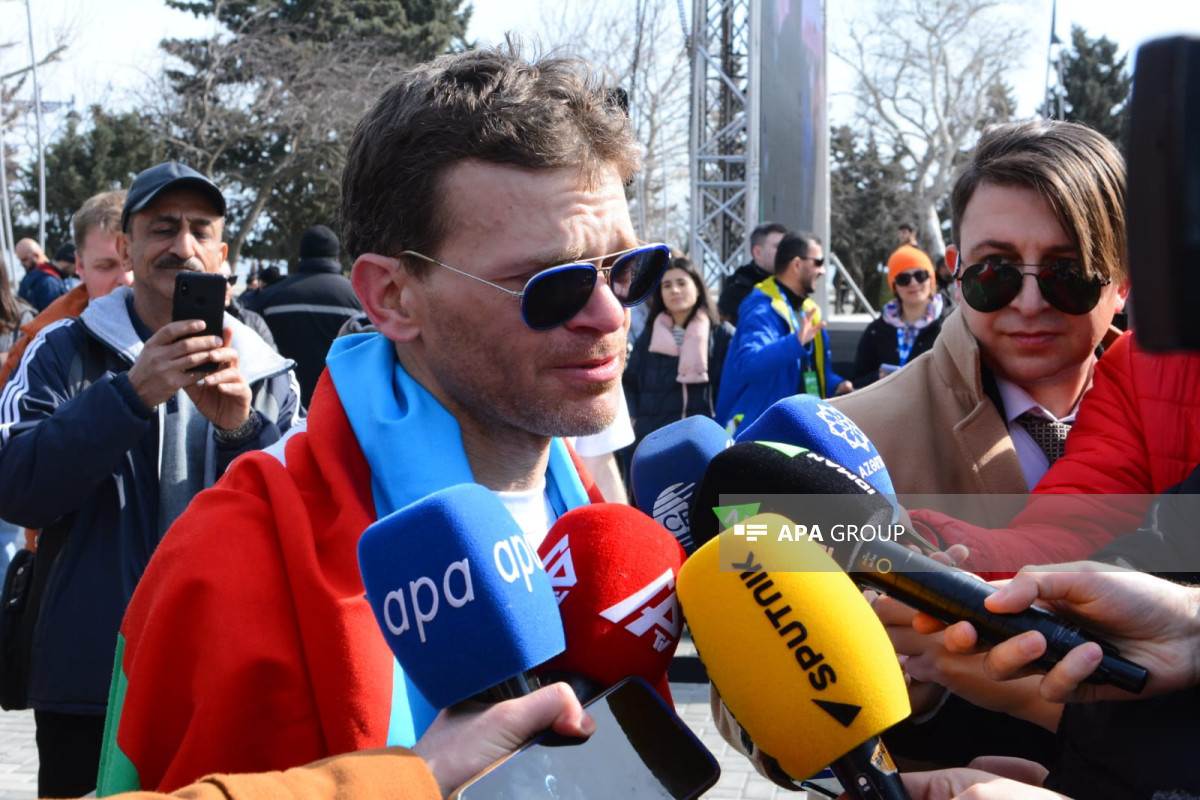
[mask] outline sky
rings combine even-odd
[[[114,111],[137,107],[151,76],[160,73],[164,62],[157,42],[166,37],[186,38],[211,34],[213,23],[167,7],[162,0],[32,0],[34,49],[40,58],[65,34],[70,45],[60,60],[39,71],[43,101],[72,102],[78,112],[97,102]],[[1200,2],[1194,0],[1058,0],[1056,26],[1059,37],[1068,42],[1071,23],[1081,24],[1093,38],[1105,35],[1116,41],[1123,52],[1130,52],[1147,39],[1169,34],[1188,33],[1200,36]],[[467,38],[487,43],[498,41],[511,29],[528,40],[553,41],[553,29],[546,33],[542,19],[554,19],[568,0],[475,0]],[[1052,0],[1005,1],[1014,13],[1029,20],[1033,32],[1030,46],[1021,58],[1021,69],[1009,77],[1016,93],[1018,116],[1032,116],[1043,95]],[[0,75],[29,63],[25,0],[0,0]],[[829,57],[830,119],[836,124],[852,122],[854,104],[850,97],[854,86],[848,67]],[[845,36],[850,18],[864,13],[874,6],[867,0],[825,0],[828,36],[832,42]],[[5,132],[5,146],[26,153],[35,151],[34,126],[30,123]],[[633,15],[635,0],[584,0],[607,13]],[[46,116],[47,138],[53,139],[55,129],[65,123],[62,113]],[[672,15],[680,4],[691,23],[692,0],[665,0]],[[27,84],[20,99],[32,100],[32,87]]]
[[[68,30],[72,44],[61,62],[42,70],[43,100],[75,101],[77,109],[98,101],[123,106],[137,103],[130,93],[163,65],[156,43],[166,36],[187,37],[209,33],[209,24],[186,13],[168,9],[161,0],[37,0],[33,3],[35,47],[40,55],[49,50],[59,31]],[[1072,22],[1081,24],[1091,36],[1107,35],[1127,51],[1153,36],[1185,32],[1200,35],[1200,3],[1190,0],[1058,0],[1057,33],[1066,42]],[[468,36],[486,42],[498,41],[508,29],[529,37],[541,32],[542,4],[557,0],[475,0]],[[1030,115],[1040,98],[1045,77],[1046,51],[1050,28],[1051,0],[1027,0],[1018,7],[1035,29],[1034,41],[1022,59],[1023,70],[1013,77],[1021,113]],[[0,72],[6,72],[28,58],[24,1],[0,0],[0,42],[20,40],[21,46],[0,51]],[[851,0],[826,0],[829,37],[844,35],[847,17],[871,6]],[[833,91],[852,89],[847,69],[830,59],[830,86]],[[615,14],[633,13],[634,0],[588,0]],[[692,1],[682,0],[690,24]]]

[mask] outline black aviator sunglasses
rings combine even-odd
[[[997,311],[1009,305],[1020,294],[1025,277],[1034,277],[1042,296],[1049,305],[1064,313],[1077,316],[1089,313],[1098,303],[1103,287],[1112,283],[1112,279],[1089,278],[1084,276],[1078,262],[1072,259],[1060,259],[1051,264],[1017,264],[992,260],[964,267],[955,277],[961,284],[963,300],[973,309],[986,313]]]

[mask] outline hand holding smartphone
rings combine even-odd
[[[642,679],[629,677],[584,706],[597,724],[593,735],[585,740],[573,739],[545,732],[455,791],[450,800],[613,800],[691,800],[713,786],[721,774],[717,761],[685,724]]]
[[[205,323],[204,330],[192,335],[199,336],[213,336],[219,339],[223,336],[223,322],[227,279],[221,275],[182,270],[176,274],[172,310],[172,321],[199,319]],[[188,371],[207,374],[215,372],[223,366],[219,363],[207,362]]]

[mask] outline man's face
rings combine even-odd
[[[978,312],[964,302],[960,306],[969,329],[977,340],[984,363],[998,375],[1020,386],[1045,405],[1042,390],[1059,391],[1057,396],[1079,396],[1090,374],[1093,353],[1116,312],[1123,307],[1127,286],[1112,283],[1104,287],[1096,307],[1085,315],[1069,315],[1050,306],[1042,296],[1035,279],[1025,277],[1020,294],[1006,307],[991,313]],[[959,265],[971,265],[997,255],[1009,263],[1032,265],[1045,264],[1066,258],[1078,259],[1080,252],[1045,200],[1033,189],[985,184],[979,185],[965,208],[960,227]]]
[[[807,296],[813,293],[817,280],[824,275],[826,271],[824,265],[818,266],[815,261],[823,258],[823,249],[820,244],[810,241],[807,256],[800,259],[799,270],[799,276],[800,294]]]
[[[36,267],[40,260],[40,254],[36,248],[27,240],[23,240],[18,242],[15,249],[17,257],[23,267],[27,272]]]
[[[140,309],[144,302],[152,313],[160,316],[169,315],[174,291],[175,276],[182,269],[216,273],[227,252],[227,247],[221,240],[224,220],[204,196],[190,189],[177,189],[165,193],[144,209],[131,217],[121,251],[125,264],[132,265],[135,297]]]
[[[774,272],[775,257],[779,242],[783,237],[783,233],[774,232],[767,234],[761,245],[756,246],[752,248],[752,257],[756,264],[762,269],[768,272]]]
[[[585,308],[563,326],[540,332],[528,328],[521,317],[520,301],[493,288],[432,264],[423,279],[410,281],[412,316],[420,334],[406,349],[406,357],[415,360],[423,384],[460,420],[492,432],[517,431],[541,437],[592,434],[605,428],[615,415],[624,361],[628,316],[605,282],[599,280]],[[518,292],[532,275],[551,266],[622,251],[636,245],[622,183],[615,170],[604,170],[589,187],[576,169],[530,170],[466,160],[449,169],[442,182],[440,213],[450,215],[449,236],[430,257]]]
[[[129,286],[132,282],[133,272],[123,263],[117,248],[118,234],[109,232],[101,228],[93,228],[87,232],[82,245],[78,249],[76,255],[76,269],[91,301],[109,293],[119,286]]]
[[[900,228],[898,237],[900,245],[911,245],[915,246],[916,242],[916,236],[913,230],[906,228]]]
[[[234,284],[228,281],[232,275],[232,269],[227,261],[223,261],[219,267],[218,272],[222,277],[226,278],[225,305],[227,308],[232,304]]]

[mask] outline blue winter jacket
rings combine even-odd
[[[50,324],[37,335],[0,394],[0,517],[40,531],[34,578],[35,594],[41,581],[41,609],[33,631],[28,705],[34,709],[77,714],[99,714],[105,711],[118,629],[129,599],[159,541],[160,432],[168,402],[149,410],[134,391],[126,373],[144,347],[130,317],[131,289],[124,287],[91,302],[80,317]],[[252,407],[263,423],[259,434],[236,444],[221,442],[207,422],[205,440],[187,446],[203,448],[204,486],[210,486],[238,454],[270,445],[299,420],[299,396],[291,362],[277,355],[252,331],[226,313],[224,325],[233,329],[232,346],[239,352],[239,367],[253,390]],[[213,520],[213,547],[236,547],[237,520]]]
[[[739,426],[753,421],[775,402],[802,391],[802,371],[817,371],[821,397],[830,396],[844,379],[832,370],[832,358],[827,335],[821,329],[807,347],[801,345],[786,306],[786,301],[772,277],[758,284],[740,306],[736,332],[726,357],[716,407],[716,421],[732,432]],[[806,298],[804,308],[816,307],[813,301]]]

